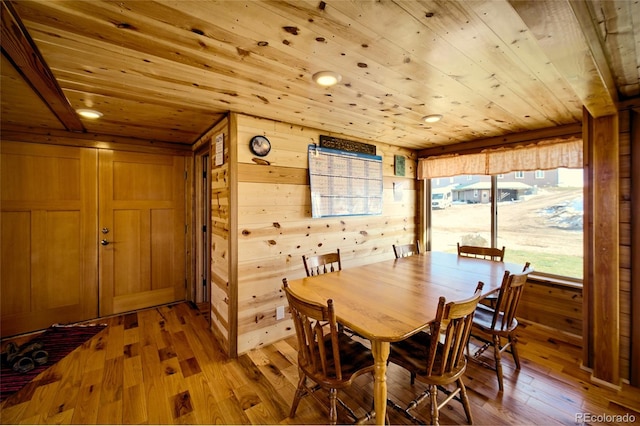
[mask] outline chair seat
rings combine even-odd
[[[495,314],[495,310],[487,306],[479,304],[476,310],[473,320],[474,326],[487,331],[487,332],[491,331],[497,334],[505,333],[506,334],[510,333],[517,328],[518,322],[516,318],[513,318],[509,327],[502,329],[496,328],[492,330],[492,322]],[[500,311],[497,316],[497,324],[502,324],[504,313]]]
[[[428,376],[427,367],[428,354],[430,345],[431,335],[425,332],[422,332],[403,340],[391,344],[389,360],[415,374],[422,382],[438,384],[451,382],[463,374],[466,368],[466,359],[450,372],[441,376]],[[435,356],[433,370],[438,372],[441,368],[443,351],[441,350],[442,344],[438,343],[439,347]]]
[[[299,366],[304,370],[308,377],[318,384],[338,389],[350,386],[352,380],[359,375],[372,372],[374,368],[374,360],[371,350],[359,342],[354,340],[349,336],[341,332],[338,336],[338,342],[340,350],[340,359],[342,375],[342,380],[329,379],[336,376],[335,364],[332,352],[332,343],[329,335],[325,340],[324,344],[327,355],[327,371],[326,375],[317,374],[313,370],[310,365],[304,363],[302,359],[299,360]],[[319,366],[320,360],[320,356],[316,355],[316,362]]]

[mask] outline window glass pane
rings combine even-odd
[[[523,172],[522,178],[517,181],[509,179],[509,173],[498,183],[498,246],[506,246],[505,261],[517,263],[531,262],[536,272],[583,279],[583,177],[582,170],[556,169],[546,170],[542,179],[534,172]]]
[[[435,179],[431,179],[432,191],[431,210],[432,250],[457,253],[457,243],[472,245],[489,246],[491,241],[490,228],[491,221],[490,214],[490,177],[481,175],[462,175],[453,177],[449,183],[443,184],[445,180],[441,179],[440,184],[436,184]]]
[[[498,213],[498,247],[506,246],[505,261],[515,263],[531,262],[536,272],[583,279],[583,170],[556,169],[546,170],[542,173],[533,171],[505,173],[498,181],[497,197]],[[452,184],[445,179],[432,179],[431,222],[431,246],[434,251],[456,252],[456,243],[489,247],[491,242],[490,176],[476,175],[454,176]]]

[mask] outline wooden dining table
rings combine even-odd
[[[344,269],[340,271],[288,281],[291,291],[299,297],[314,302],[326,304],[328,299],[332,299],[338,321],[364,337],[370,340],[375,365],[374,376],[374,404],[377,424],[384,424],[387,400],[386,371],[391,342],[403,340],[428,326],[434,320],[439,297],[444,296],[448,302],[471,297],[479,281],[483,282],[483,297],[499,290],[505,271],[521,272],[523,265],[466,257],[449,253],[429,251],[418,255],[395,259]]]

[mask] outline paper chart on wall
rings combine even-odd
[[[317,218],[333,216],[364,215],[382,215],[383,182],[382,171],[382,156],[348,152],[309,145],[308,149],[310,188],[311,193],[312,217]]]
[[[217,135],[215,139],[215,166],[220,166],[224,164],[224,134],[222,133],[218,135]]]

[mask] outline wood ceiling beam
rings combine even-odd
[[[564,0],[546,0],[532,1],[510,0],[512,6],[538,41],[539,45],[551,62],[569,83],[584,106],[594,118],[616,114],[617,91],[591,15],[586,5]]]
[[[77,133],[71,133],[65,130],[47,129],[32,127],[28,128],[9,124],[2,124],[2,140],[33,143],[48,144],[105,149],[117,149],[122,151],[145,152],[154,152],[175,155],[186,155],[192,152],[192,145],[149,140],[145,140],[137,138],[103,134],[97,134],[89,132]]]
[[[418,151],[418,158],[425,158],[433,156],[452,154],[467,154],[478,153],[485,149],[495,148],[510,145],[520,145],[537,142],[543,140],[559,139],[582,138],[582,127],[580,123],[558,126],[542,129],[505,135],[449,145],[445,145],[438,147],[425,149]]]
[[[2,1],[1,6],[1,29],[0,44],[3,53],[42,99],[67,130],[75,132],[84,132],[85,128],[60,87],[51,71],[10,3]]]

